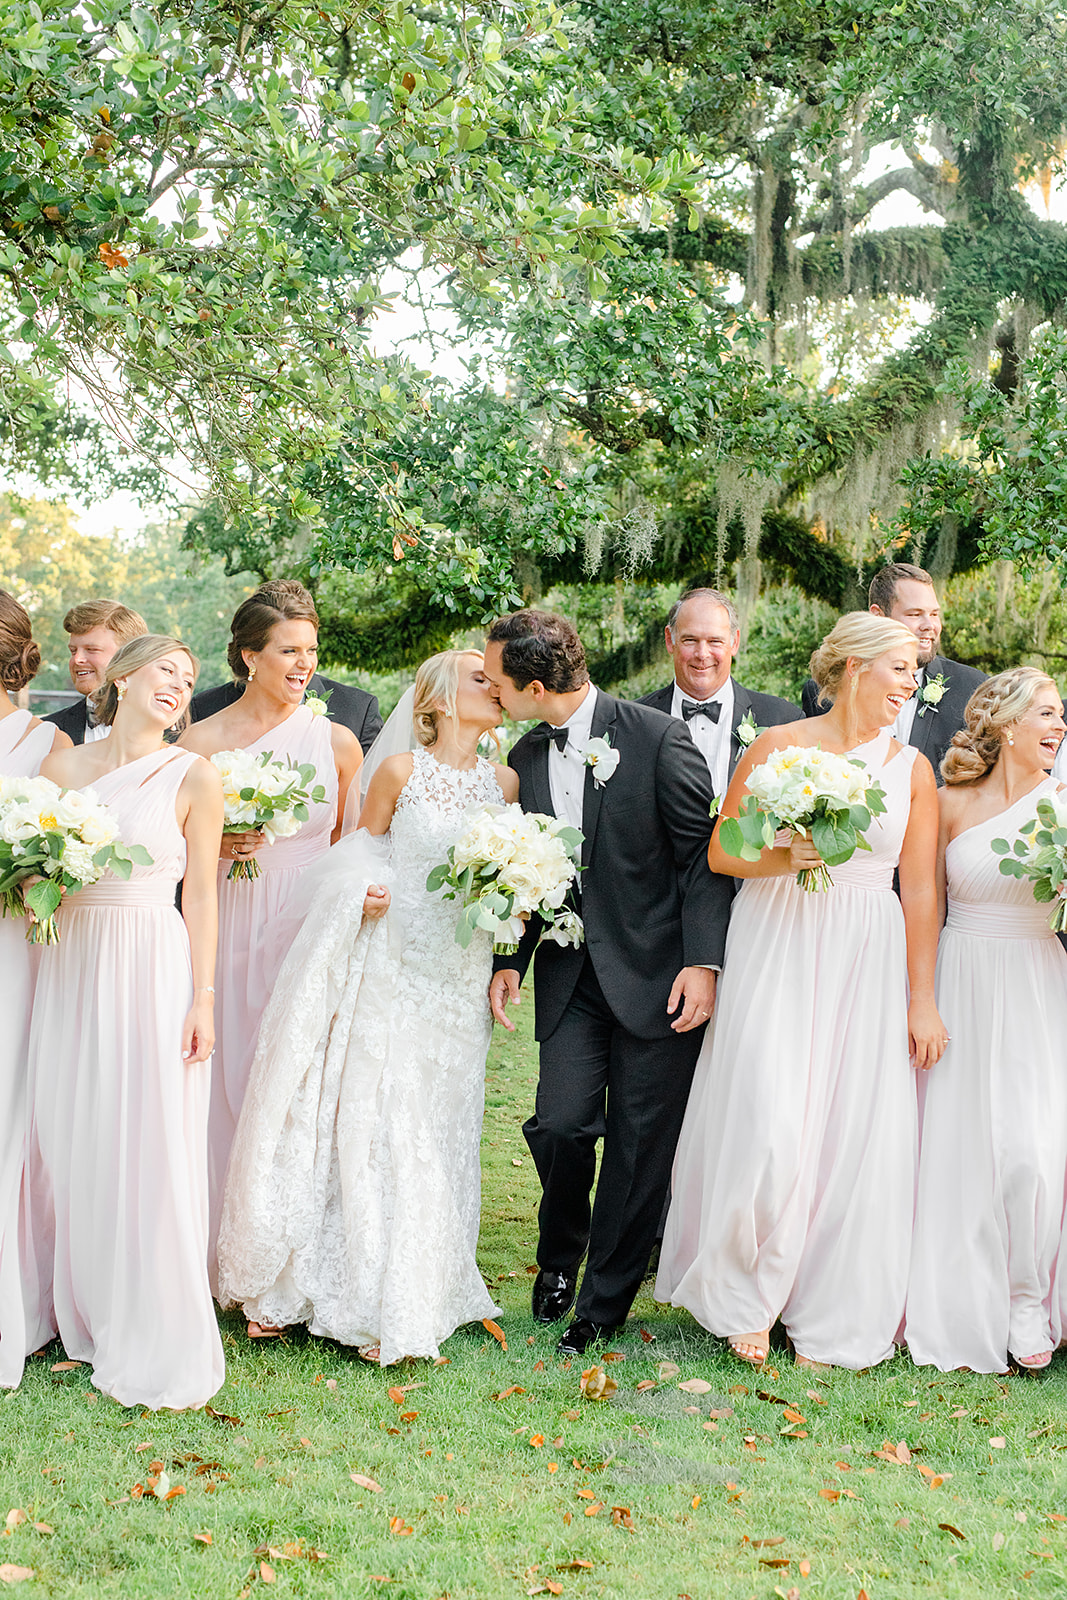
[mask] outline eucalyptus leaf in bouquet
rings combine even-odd
[[[446,860],[431,871],[425,884],[429,892],[443,891],[445,899],[458,899],[462,906],[455,933],[457,944],[466,949],[480,930],[491,934],[495,954],[511,954],[517,949],[527,917],[536,913],[546,925],[543,935],[560,944],[580,944],[585,935],[579,915],[564,903],[578,872],[583,833],[543,813],[525,813],[516,803],[498,807],[483,807],[471,815],[461,836],[448,850]]]
[[[60,940],[56,917],[65,892],[75,893],[99,881],[107,871],[124,880],[129,880],[134,865],[152,866],[152,857],[143,846],[122,844],[112,815],[91,790],[64,790],[46,778],[5,777],[0,780],[0,916],[33,916],[26,935],[31,943],[53,945]]]
[[[1067,802],[1057,797],[1044,797],[1036,803],[1037,815],[1022,826],[1014,842],[999,838],[991,841],[991,850],[1002,858],[999,869],[1002,875],[1031,880],[1034,900],[1041,904],[1054,903],[1049,919],[1049,927],[1057,933],[1067,928]]]
[[[885,813],[885,791],[860,761],[832,752],[816,747],[790,746],[772,753],[766,762],[752,769],[737,818],[723,818],[719,823],[719,841],[725,853],[742,860],[757,861],[764,850],[772,847],[779,829],[809,837],[822,858],[822,866],[798,871],[796,883],[807,891],[821,891],[833,886],[828,868],[846,863],[858,849],[871,850],[865,834],[875,816]]]
[[[215,753],[210,759],[222,776],[224,796],[224,835],[255,831],[261,833],[268,844],[296,833],[309,817],[309,806],[325,800],[325,786],[315,783],[317,772],[312,764],[274,758],[270,750],[257,754],[239,748]],[[233,861],[228,874],[229,880],[254,879],[260,875],[259,863],[253,858]]]

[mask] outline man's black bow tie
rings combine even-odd
[[[568,739],[568,731],[566,726],[553,727],[546,724],[531,730],[530,738],[534,740],[552,742],[560,752],[564,752]]]
[[[682,716],[687,722],[699,715],[703,715],[709,718],[713,723],[717,724],[719,720],[721,711],[721,702],[717,700],[703,703],[699,703],[684,699],[681,704]]]

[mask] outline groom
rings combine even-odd
[[[585,838],[577,897],[586,938],[578,949],[538,942],[540,927],[533,917],[515,956],[497,958],[489,995],[493,1017],[511,1031],[506,1007],[519,1001],[519,985],[536,953],[536,1036],[540,1045],[540,1073],[534,1114],[523,1127],[543,1188],[533,1315],[546,1324],[564,1317],[574,1304],[581,1261],[588,1256],[573,1322],[557,1344],[561,1355],[580,1355],[623,1325],[643,1278],[666,1196],[674,1150],[723,955],[733,884],[707,868],[712,790],[708,769],[683,723],[654,710],[607,695],[590,684],[581,642],[568,620],[528,609],[492,623],[483,665],[502,710],[515,720],[543,718],[510,752],[524,810],[553,814],[582,829]],[[590,1211],[598,1139],[604,1137],[595,1200]]]

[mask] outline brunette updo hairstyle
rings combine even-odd
[[[91,696],[97,721],[109,727],[114,721],[119,702],[117,680],[128,676],[166,655],[176,652],[184,653],[192,662],[194,682],[200,671],[200,661],[187,644],[171,636],[147,634],[136,637],[118,649],[107,665],[103,686]],[[177,733],[183,732],[188,722],[187,712],[173,727]]]
[[[24,607],[7,591],[0,590],[0,685],[9,692],[17,692],[25,688],[39,670],[41,662],[40,650],[33,638],[30,618]]]
[[[295,580],[273,580],[263,584],[238,607],[231,622],[231,637],[227,649],[227,660],[234,679],[245,684],[249,679],[249,671],[242,654],[244,650],[258,652],[266,646],[272,630],[279,622],[287,620],[307,620],[317,629],[319,625],[319,619],[311,593]]]
[[[480,651],[454,649],[438,653],[422,663],[416,672],[412,718],[414,732],[421,746],[431,748],[437,741],[442,717],[454,719],[461,661],[468,656],[482,657]]]
[[[864,668],[880,656],[902,645],[917,650],[917,639],[901,622],[866,611],[854,611],[842,616],[811,657],[809,670],[819,690],[820,704],[835,703],[846,683],[846,667],[848,659],[858,659]],[[853,692],[857,683],[853,678]]]
[[[956,733],[941,763],[941,772],[947,786],[978,781],[992,770],[1000,757],[1004,729],[1027,712],[1042,687],[1051,687],[1059,702],[1059,691],[1048,675],[1035,668],[1018,666],[988,679],[974,691],[965,709],[965,727]]]

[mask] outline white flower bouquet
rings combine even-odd
[[[26,935],[31,943],[53,945],[60,939],[55,917],[65,891],[76,892],[95,883],[108,871],[127,881],[134,865],[152,865],[152,857],[142,845],[123,846],[112,815],[90,790],[62,790],[47,778],[1,777],[0,782],[0,916],[23,916],[28,910],[34,916]]]
[[[857,849],[871,849],[864,835],[874,816],[885,812],[885,793],[861,762],[819,748],[791,746],[774,752],[765,763],[754,768],[747,779],[748,791],[736,819],[726,818],[719,823],[719,840],[726,854],[748,861],[758,860],[763,850],[772,846],[779,829],[810,837],[824,865],[799,871],[796,882],[807,891],[820,891],[833,886],[828,868],[848,861]]]
[[[295,834],[308,819],[310,803],[320,803],[325,797],[325,787],[314,783],[317,771],[312,765],[274,758],[270,751],[255,755],[243,748],[218,752],[210,758],[222,776],[224,793],[224,834],[260,831],[267,843]],[[229,880],[254,879],[260,875],[260,866],[254,857],[233,861],[228,874]]]
[[[1067,802],[1057,797],[1045,797],[1037,802],[1037,815],[1022,826],[1013,844],[1002,838],[991,840],[991,850],[1002,858],[999,871],[1004,875],[1032,880],[1034,900],[1039,903],[1054,903],[1048,920],[1052,931],[1059,932],[1067,928]]]
[[[582,832],[550,816],[523,812],[518,804],[481,808],[470,817],[462,835],[447,852],[447,859],[428,874],[427,891],[443,891],[446,899],[460,899],[463,908],[455,932],[456,942],[466,949],[479,929],[491,933],[496,954],[513,954],[522,936],[525,920],[536,912],[547,925],[544,936],[560,944],[581,944],[584,934],[581,918],[563,904],[578,871]]]

